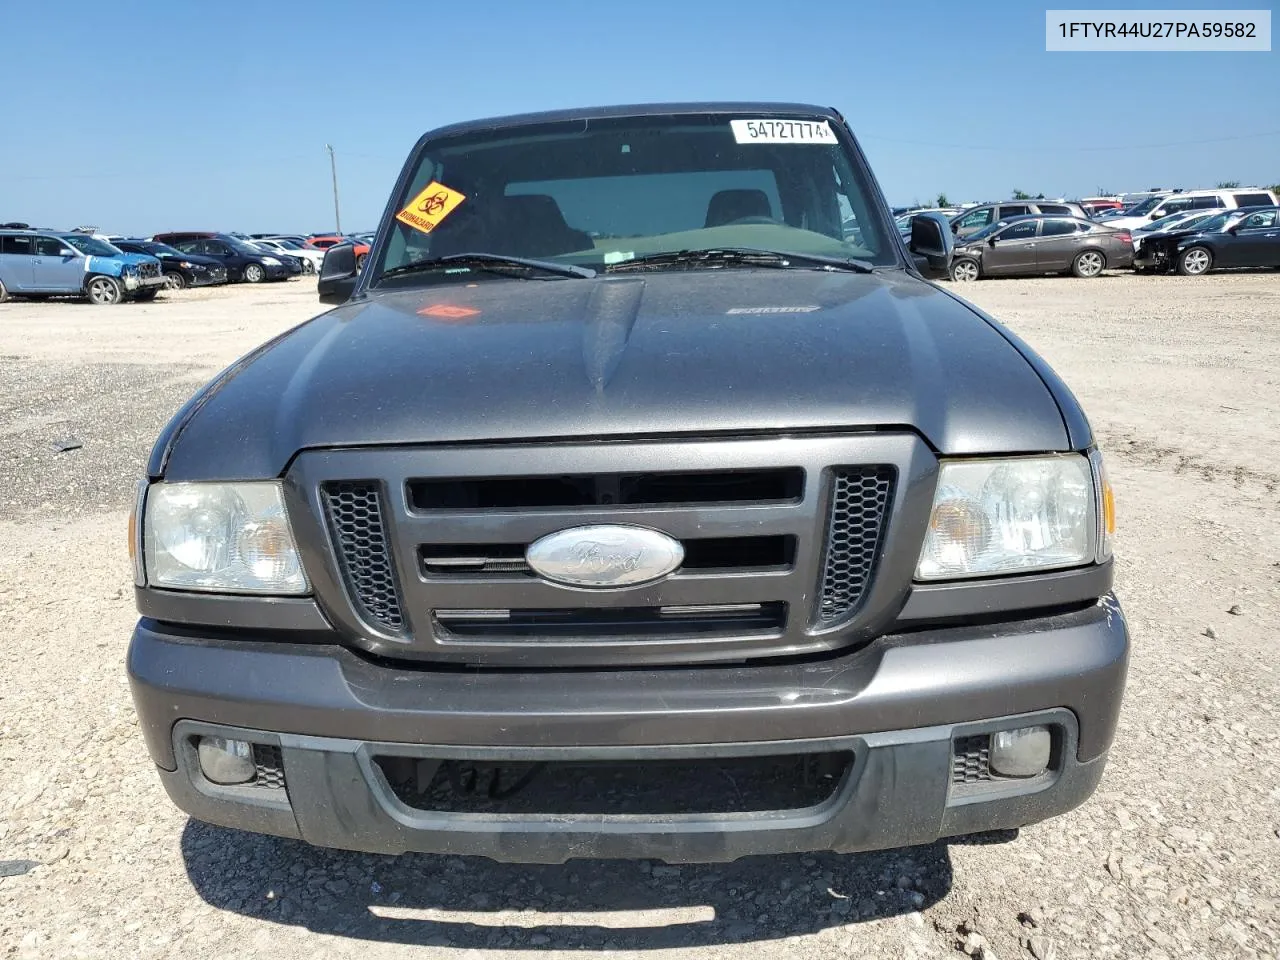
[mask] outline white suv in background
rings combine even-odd
[[[1196,190],[1148,198],[1118,216],[1106,217],[1104,221],[1108,227],[1136,229],[1175,213],[1198,210],[1222,210],[1253,206],[1273,206],[1277,204],[1276,195],[1270,190],[1258,188],[1234,188],[1230,189]]]

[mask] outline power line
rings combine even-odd
[[[1006,152],[1049,152],[1056,153],[1079,152],[1095,152],[1154,149],[1264,138],[1280,136],[1280,130],[1260,133],[1197,139],[1150,144],[1112,144],[1096,146],[1017,146],[1006,143],[996,144],[960,144],[858,134],[860,140],[879,141],[936,148],[963,150],[984,150]]]

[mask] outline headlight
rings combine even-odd
[[[916,572],[917,580],[942,580],[1071,567],[1101,560],[1098,499],[1094,462],[1082,454],[1067,454],[987,460],[950,461],[942,464],[926,537]]]
[[[185,269],[193,269],[195,265],[190,262],[184,261],[180,261],[178,264],[179,267]]]
[[[302,594],[309,590],[283,503],[281,484],[275,481],[238,483],[157,483],[147,490],[144,530],[146,580],[153,586],[212,592],[279,594]]]
[[[269,256],[265,256],[261,258],[264,264],[272,266],[281,266],[281,261],[275,257]]]

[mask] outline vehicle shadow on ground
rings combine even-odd
[[[319,849],[300,842],[244,833],[189,820],[181,837],[181,851],[190,880],[201,898],[217,908],[321,933],[380,942],[474,948],[638,950],[752,942],[820,932],[828,928],[926,909],[949,894],[953,868],[946,843],[863,855],[820,854],[754,857],[727,864],[669,866],[651,861],[574,861],[558,866],[501,864],[482,858],[422,855],[380,856]]]

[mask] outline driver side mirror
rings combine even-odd
[[[1148,217],[1149,220],[1154,221],[1162,218],[1166,214],[1156,211],[1158,212],[1152,212]]]
[[[935,213],[915,214],[910,221],[911,229],[909,248],[918,271],[928,279],[940,279],[948,276],[954,247],[954,238],[952,230],[956,229],[943,215]]]
[[[358,271],[354,244],[344,242],[330,246],[325,252],[319,275],[318,286],[319,299],[321,303],[336,305],[346,302],[350,297],[356,285]]]

